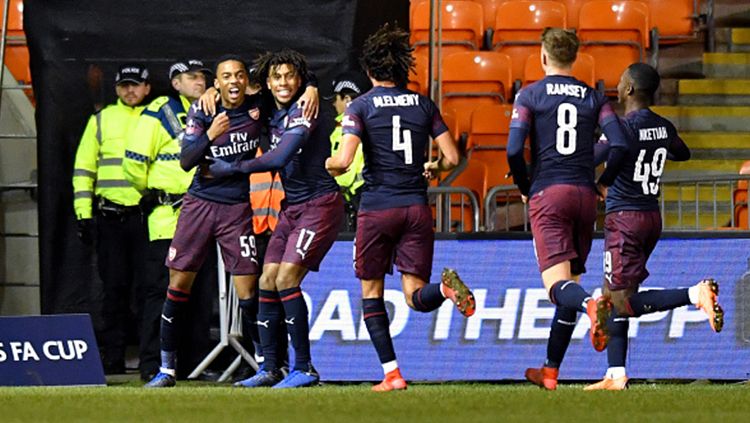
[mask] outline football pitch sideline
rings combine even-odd
[[[0,388],[0,422],[74,422],[89,421],[114,422],[118,421],[149,422],[193,421],[234,422],[244,421],[263,422],[422,422],[556,422],[565,421],[588,422],[750,422],[750,384],[634,384],[628,391],[612,392],[584,392],[581,385],[567,384],[560,386],[556,392],[547,392],[526,384],[412,384],[406,392],[372,393],[369,385],[332,385],[298,390],[244,389],[184,382],[172,389],[148,390],[133,382],[124,385],[93,388]]]

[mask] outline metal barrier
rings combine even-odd
[[[501,185],[490,188],[484,200],[484,231],[497,231],[496,224],[498,213],[498,198],[504,198],[504,213],[505,231],[510,231],[510,228],[519,225],[511,225],[512,207],[522,205],[523,231],[530,231],[528,219],[528,205],[522,203],[511,201],[516,199],[521,195],[516,185]]]
[[[436,232],[451,232],[453,219],[452,212],[452,206],[460,206],[459,223],[459,232],[478,232],[480,229],[480,218],[478,201],[475,194],[466,187],[440,186],[438,187],[429,187],[427,192],[430,204],[436,204]],[[465,213],[465,209],[468,204],[471,208],[471,215],[472,221],[471,230],[467,231],[464,224]],[[459,202],[454,204],[451,197],[455,194],[460,196]]]
[[[661,192],[660,201],[663,224],[665,229],[698,229],[728,227],[738,227],[740,222],[735,222],[735,213],[738,207],[747,207],[747,200],[737,203],[735,197],[739,181],[750,181],[750,175],[726,174],[728,175],[712,175],[700,178],[664,178],[661,182]]]

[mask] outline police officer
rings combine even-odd
[[[105,374],[124,373],[124,361],[126,329],[129,316],[130,294],[134,281],[142,277],[145,247],[147,243],[138,205],[141,195],[123,176],[122,166],[126,141],[134,129],[144,107],[140,105],[149,93],[148,70],[140,64],[127,64],[120,67],[115,78],[118,100],[92,116],[89,120],[76,153],[73,178],[74,202],[79,238],[89,245],[93,240],[94,220],[96,224],[98,268],[104,291],[102,313],[103,321],[97,333]]]
[[[348,104],[357,97],[370,89],[371,85],[367,77],[360,72],[352,71],[340,73],[333,81],[333,96],[326,98],[332,101],[337,113],[336,121],[337,125],[330,137],[331,143],[331,155],[335,156],[340,147],[342,135],[342,122],[345,110]],[[346,218],[344,230],[352,232],[356,231],[356,217],[359,206],[360,189],[364,183],[362,173],[364,166],[364,158],[362,150],[362,143],[357,149],[351,165],[347,171],[334,178],[341,188],[345,201]]]
[[[143,195],[140,204],[148,222],[149,242],[147,254],[147,275],[142,281],[143,288],[139,290],[144,299],[141,333],[140,358],[139,369],[143,380],[150,380],[158,371],[160,361],[159,352],[160,316],[169,279],[169,274],[164,262],[175,231],[183,196],[193,179],[193,171],[185,172],[180,166],[180,145],[188,111],[192,103],[205,92],[210,71],[199,59],[175,62],[169,69],[169,77],[176,94],[159,97],[146,107],[133,134],[128,140],[123,167],[125,177]],[[209,293],[194,293],[191,299],[190,313],[193,324],[183,325],[193,333],[180,338],[187,344],[180,351],[184,352],[181,369],[181,375],[190,370],[210,347],[209,338],[211,303],[213,299]],[[198,278],[209,279],[213,276],[210,266],[205,266]],[[203,289],[212,290],[215,285],[208,282],[196,284],[197,290]]]

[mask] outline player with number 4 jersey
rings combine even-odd
[[[436,106],[430,99],[404,88],[414,61],[408,33],[387,24],[365,41],[361,62],[373,84],[373,89],[354,100],[344,113],[342,145],[337,154],[326,161],[326,168],[334,175],[342,173],[350,166],[360,141],[363,145],[365,161],[363,176],[365,181],[358,217],[355,244],[355,273],[361,281],[363,296],[362,306],[365,324],[381,363],[385,377],[381,383],[373,387],[374,391],[404,390],[407,386],[400,372],[389,331],[389,321],[383,297],[385,273],[391,273],[392,259],[402,274],[402,288],[407,304],[419,312],[430,312],[438,308],[449,297],[464,316],[471,316],[475,309],[474,297],[453,269],[444,269],[441,284],[429,284],[432,268],[434,236],[431,210],[427,204],[427,176],[456,167],[459,159],[459,152]],[[431,136],[443,154],[439,161],[427,162],[427,148]]]
[[[618,85],[618,99],[625,107],[624,127],[629,141],[627,150],[614,153],[621,157],[612,161],[599,180],[600,191],[606,198],[604,269],[604,295],[610,297],[614,310],[607,322],[610,338],[607,350],[609,368],[603,380],[585,388],[587,390],[621,390],[626,388],[628,380],[625,367],[628,342],[629,318],[649,313],[664,311],[692,304],[702,309],[706,314],[711,328],[718,333],[723,327],[723,312],[718,302],[718,283],[710,278],[702,280],[690,288],[638,291],[639,286],[648,276],[646,264],[660,237],[662,226],[658,200],[661,177],[664,171],[667,158],[678,161],[689,160],[690,152],[672,124],[649,108],[660,81],[657,71],[647,64],[635,63],[625,70]]]
[[[608,303],[601,299],[594,300],[578,283],[591,247],[593,228],[596,217],[596,195],[594,179],[594,147],[597,127],[601,128],[612,143],[612,151],[624,149],[625,139],[618,120],[606,97],[571,75],[571,69],[576,58],[579,42],[574,32],[556,28],[548,28],[543,33],[540,59],[546,74],[545,78],[521,90],[514,103],[507,151],[510,168],[524,200],[528,198],[530,219],[536,255],[543,282],[551,301],[556,307],[547,348],[547,357],[543,367],[527,369],[526,376],[531,382],[550,390],[556,389],[558,372],[572,335],[578,312],[587,313],[591,323],[591,340],[596,350],[602,351],[607,344],[606,321]],[[528,134],[531,140],[532,160],[531,180],[527,175],[523,144]]]

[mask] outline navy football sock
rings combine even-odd
[[[674,289],[652,290],[638,292],[629,297],[628,303],[628,307],[631,312],[633,317],[637,317],[646,314],[661,311],[671,310],[682,306],[691,304],[688,293],[688,288],[682,289]]]
[[[430,312],[440,307],[445,299],[440,289],[440,284],[428,284],[412,293],[412,301],[415,310],[422,312]]]
[[[285,315],[285,320],[294,350],[295,356],[294,370],[309,371],[311,359],[310,352],[309,330],[308,319],[308,310],[300,287],[297,287],[279,291]]]
[[[257,326],[261,342],[264,359],[263,368],[269,372],[278,368],[277,353],[278,346],[277,343],[279,330],[284,314],[284,310],[278,292],[267,290],[260,290],[259,299],[259,310],[257,320]]]
[[[253,344],[256,356],[262,359],[263,355],[257,324],[257,320],[259,301],[257,294],[251,298],[239,300],[239,306],[242,312],[242,319],[243,333],[250,338]]]
[[[615,367],[625,367],[628,342],[629,319],[626,317],[615,316],[613,312],[607,322],[610,338],[607,347],[608,364],[610,368]]]
[[[562,362],[571,339],[576,324],[577,310],[557,305],[555,313],[551,325],[551,329],[547,345],[547,357],[544,366],[546,367],[559,368]]]
[[[389,363],[397,359],[396,358],[391,336],[389,332],[389,321],[383,298],[370,298],[362,300],[364,320],[371,340],[376,350],[381,364]]]
[[[579,284],[571,280],[562,280],[555,283],[550,291],[550,300],[556,305],[576,310],[582,312],[586,312],[585,301],[592,297]]]
[[[167,297],[164,303],[162,311],[160,327],[161,357],[161,371],[165,370],[174,372],[176,368],[176,353],[178,340],[177,339],[179,331],[178,325],[182,314],[189,300],[189,292],[168,288],[167,293]]]

